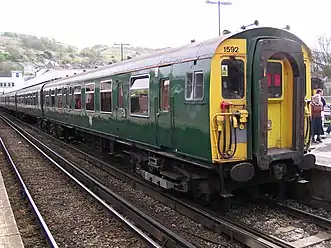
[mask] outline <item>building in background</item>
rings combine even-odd
[[[0,94],[2,94],[24,87],[24,79],[22,71],[18,71],[14,70],[16,71],[11,71],[11,73],[5,74],[0,74]]]
[[[44,69],[46,70],[41,70],[37,72],[36,71],[36,76],[27,80],[24,80],[24,77],[22,71],[11,71],[11,73],[7,74],[0,74],[0,94],[3,94],[11,91],[20,89],[29,86],[57,79],[68,77],[73,75],[82,73],[86,71],[85,69],[77,69],[65,70],[67,69],[54,70]]]
[[[70,70],[65,69],[53,70],[49,70],[45,69],[47,70],[41,70],[38,72],[37,72],[35,77],[26,81],[25,80],[24,87],[30,86],[41,83],[57,79],[64,78],[77,74],[82,73],[86,71],[85,69],[68,69]]]

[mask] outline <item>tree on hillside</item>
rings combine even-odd
[[[331,78],[331,37],[321,36],[319,36],[317,42],[318,40],[318,46],[316,49],[312,50],[313,58],[313,66],[312,71],[313,75],[312,76],[325,78],[323,77],[326,77]]]
[[[21,61],[23,57],[20,53],[18,49],[14,47],[10,46],[7,46],[5,49],[5,50],[9,55],[9,60],[14,62]]]
[[[44,51],[46,49],[43,43],[37,37],[33,36],[24,35],[20,35],[20,36],[22,43],[23,47],[31,49],[34,49],[40,51]]]
[[[0,53],[0,63],[3,62],[8,61],[10,57],[9,54],[5,53]]]
[[[1,35],[8,37],[17,37],[17,34],[12,32],[5,32]]]
[[[47,59],[53,59],[53,57],[52,53],[46,50],[45,52],[44,50],[43,56]]]
[[[11,62],[7,63],[0,63],[0,72],[10,73],[13,70],[23,70],[23,69],[20,65],[15,63],[10,63]]]
[[[76,48],[72,46],[68,46],[67,51],[69,53],[76,53],[77,48],[76,50]]]
[[[36,60],[36,57],[31,49],[27,49],[24,51],[24,55],[27,57],[28,61],[32,61],[31,62]]]

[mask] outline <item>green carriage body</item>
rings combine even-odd
[[[55,94],[55,107],[49,106],[44,107],[44,118],[62,124],[85,130],[91,133],[95,133],[122,141],[128,142],[148,148],[162,149],[170,153],[205,162],[211,162],[209,130],[209,86],[210,58],[197,59],[190,61],[128,72],[111,74],[100,77],[88,76],[79,80],[75,78],[62,80],[46,84],[43,89],[44,94],[50,90],[63,89],[67,86],[68,92],[77,85],[81,85],[81,110],[72,109],[75,103],[73,95],[62,96],[63,107],[58,108],[58,98]],[[149,110],[147,116],[138,116],[130,114],[130,84],[131,80],[142,75],[149,75]],[[203,99],[196,101],[185,101],[185,83],[187,72],[202,71],[204,80]],[[104,81],[112,81],[112,113],[101,112],[100,85]],[[170,80],[171,101],[170,105],[171,111],[160,111],[160,82],[163,78]],[[86,90],[84,86],[89,84],[94,84],[94,111],[86,110]],[[119,90],[123,92],[123,106],[119,107]],[[125,113],[123,117],[123,108]]]

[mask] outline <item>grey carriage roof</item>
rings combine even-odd
[[[178,63],[182,61],[197,59],[209,58],[213,57],[218,46],[225,40],[236,36],[249,38],[252,35],[257,33],[262,35],[266,32],[270,33],[273,32],[293,38],[303,44],[308,50],[310,52],[309,48],[295,35],[285,30],[267,27],[261,27],[259,28],[250,29],[234,33],[232,33],[220,36],[204,41],[191,43],[180,47],[167,49],[154,53],[124,61],[90,71],[54,81],[46,83],[45,88],[53,88],[59,85],[74,83],[79,83],[91,80],[95,78],[100,78],[110,76],[114,74],[120,74],[124,72],[131,71],[163,65]],[[39,86],[34,89],[38,89]],[[29,87],[25,89],[28,90]]]
[[[164,50],[154,53],[117,63],[94,70],[82,74],[78,74],[73,77],[69,77],[62,80],[47,83],[47,87],[55,87],[58,83],[65,84],[67,83],[87,81],[96,78],[100,78],[108,76],[115,74],[119,74],[128,71],[132,71],[150,67],[156,67],[162,65],[177,63],[182,61],[195,59],[200,58],[209,58],[213,56],[217,47],[223,40],[227,39],[231,35],[226,35],[218,37],[206,41],[200,42],[196,42],[176,48],[172,48]]]
[[[17,90],[17,94],[19,95],[21,94],[25,94],[34,93],[41,90],[41,89],[45,83],[41,83],[34,85],[30,86]]]

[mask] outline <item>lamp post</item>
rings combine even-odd
[[[113,45],[120,45],[121,53],[121,61],[125,60],[124,59],[124,50],[123,52],[124,48],[122,47],[127,46],[131,44],[119,43],[121,44],[116,43]]]
[[[232,5],[232,3],[230,2],[226,2],[218,0],[219,1],[213,1],[207,0],[206,3],[209,4],[217,4],[218,6],[218,22],[219,36],[221,35],[220,20],[220,5],[225,5],[223,6]]]

